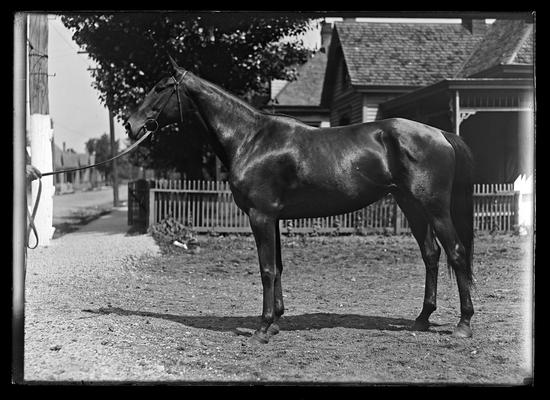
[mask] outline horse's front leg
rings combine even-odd
[[[269,335],[273,335],[278,334],[280,329],[278,321],[284,313],[284,303],[283,298],[281,277],[283,269],[282,259],[281,252],[281,241],[280,236],[279,221],[277,220],[275,224],[276,232],[275,241],[276,239],[276,273],[274,283],[274,322],[270,326],[268,330]]]
[[[275,296],[276,258],[276,228],[277,220],[262,213],[252,208],[249,213],[251,227],[254,235],[257,247],[259,259],[261,277],[263,289],[263,308],[260,328],[252,335],[252,340],[262,343],[268,343],[270,335],[268,329],[273,322],[275,317]]]

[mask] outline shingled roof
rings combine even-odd
[[[352,85],[411,86],[422,86],[432,84],[446,78],[453,77],[481,39],[484,33],[473,34],[461,24],[452,24],[430,23],[426,24],[410,23],[348,22],[336,22],[333,34],[333,44],[336,37],[341,46],[350,77]]]
[[[484,38],[481,40],[463,66],[457,73],[457,77],[468,77],[479,73],[488,69],[499,65],[520,64],[533,64],[533,24],[520,20],[499,20],[494,22]]]
[[[313,106],[320,105],[321,101],[322,86],[326,68],[327,58],[326,54],[322,52],[317,52],[314,56],[299,68],[298,72],[298,76],[296,80],[288,82],[278,93],[270,104],[274,105],[278,104],[288,106]]]

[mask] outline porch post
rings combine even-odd
[[[454,133],[458,136],[460,136],[460,100],[459,91],[455,89],[454,104],[454,123],[455,125],[454,129]]]

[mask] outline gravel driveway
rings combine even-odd
[[[51,246],[28,251],[26,298],[25,377],[27,381],[144,382],[269,382],[457,383],[520,385],[529,383],[532,376],[532,351],[529,328],[530,274],[528,239],[510,235],[481,235],[476,238],[475,257],[476,288],[472,294],[476,312],[473,320],[474,338],[466,340],[450,337],[458,318],[458,297],[455,283],[450,279],[442,256],[438,293],[438,307],[428,332],[413,332],[409,328],[421,305],[425,271],[416,243],[410,235],[283,238],[285,315],[281,321],[281,333],[261,347],[250,343],[249,337],[258,325],[261,308],[261,283],[253,237],[200,236],[201,251],[193,253],[172,246],[175,250],[158,249],[150,235],[128,235],[124,209],[119,209],[53,241]]]
[[[28,251],[26,283],[25,336],[25,380],[90,380],[135,379],[146,379],[149,373],[159,374],[150,366],[142,369],[136,366],[131,354],[122,353],[112,358],[105,334],[110,333],[108,323],[97,325],[92,315],[82,311],[99,305],[106,306],[121,293],[128,292],[128,286],[136,281],[133,274],[134,262],[139,257],[157,255],[158,247],[149,235],[129,236],[125,208],[115,208],[110,214],[105,215],[74,232],[52,241],[50,246]]]

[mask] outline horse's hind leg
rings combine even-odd
[[[429,224],[422,207],[413,199],[397,194],[393,194],[399,205],[405,214],[409,223],[413,235],[417,241],[420,248],[421,254],[426,268],[425,291],[422,309],[413,326],[413,330],[426,331],[429,327],[429,317],[436,309],[438,270],[438,266],[441,250],[435,239],[432,228]]]
[[[447,259],[449,264],[455,273],[459,292],[461,311],[460,320],[452,335],[458,337],[472,337],[472,332],[470,325],[470,321],[474,311],[470,293],[471,283],[471,277],[469,277],[467,272],[468,260],[466,256],[466,250],[461,242],[455,229],[449,212],[437,212],[432,215],[431,219],[437,237],[441,243],[447,255]]]
[[[423,241],[418,240],[421,249],[422,257],[426,267],[425,289],[425,293],[423,305],[421,312],[415,321],[412,329],[424,331],[429,328],[429,317],[437,309],[436,299],[437,295],[438,265],[441,250],[435,239],[432,228],[429,224],[426,224],[425,233]]]

